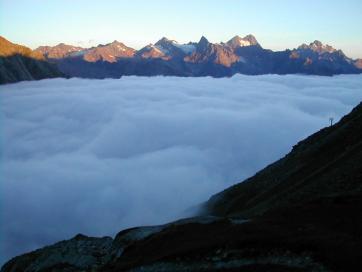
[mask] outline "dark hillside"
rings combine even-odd
[[[222,216],[241,215],[248,217],[260,215],[269,210],[294,204],[306,202],[317,198],[358,193],[362,193],[362,104],[360,104],[353,111],[334,126],[325,128],[297,144],[288,155],[259,172],[254,176],[212,197],[207,203],[207,208],[211,214]]]
[[[48,63],[41,53],[33,52],[30,48],[12,43],[0,36],[0,84],[11,83],[26,80],[37,80],[47,78],[60,77],[64,76],[57,68],[54,64]]]

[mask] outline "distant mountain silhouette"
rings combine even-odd
[[[118,77],[125,75],[139,75],[143,76],[162,75],[191,76],[209,76],[218,77],[231,76],[237,73],[253,75],[264,74],[293,74],[297,73],[319,75],[327,75],[361,73],[362,69],[361,60],[353,60],[344,55],[342,51],[316,41],[308,45],[304,44],[295,49],[276,52],[264,49],[253,35],[249,34],[243,38],[236,36],[225,43],[210,43],[205,36],[197,43],[180,44],[173,40],[163,38],[154,44],[150,44],[137,51],[120,43],[116,46],[122,50],[109,49],[114,43],[103,45],[88,49],[81,49],[71,46],[64,47],[65,52],[59,53],[52,57],[51,53],[54,49],[46,47],[50,53],[44,53],[45,57],[58,64],[61,71],[70,76],[76,76],[93,78]],[[44,52],[44,47],[40,47],[34,51]],[[104,50],[103,54],[94,52]],[[53,47],[58,49],[60,45]]]
[[[84,48],[62,43],[55,46],[40,46],[32,52],[28,47],[25,53],[17,54],[28,58],[24,65],[31,66],[30,73],[26,73],[22,66],[19,66],[19,56],[14,59],[2,60],[2,83],[59,76],[61,74],[54,68],[54,64],[65,75],[69,77],[98,78],[118,78],[125,75],[154,76],[156,75],[228,77],[238,73],[250,75],[271,74],[303,74],[318,75],[357,74],[362,72],[362,59],[354,60],[348,57],[341,51],[317,41],[309,44],[303,44],[296,49],[275,52],[262,47],[254,36],[250,34],[242,38],[237,35],[225,43],[211,43],[203,36],[198,43],[193,42],[182,44],[164,37],[154,44],[150,44],[138,50],[133,49],[118,41],[90,48]],[[7,44],[0,47],[0,57],[5,58],[9,57],[4,51],[11,43],[2,38],[2,44]]]
[[[50,64],[43,55],[38,52],[33,51],[29,48],[20,45],[14,44],[10,42],[4,38],[0,36],[0,84],[9,83],[25,80],[29,80],[40,79],[64,76],[57,68],[54,64]]]

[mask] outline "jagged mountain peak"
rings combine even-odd
[[[33,51],[35,52],[42,55],[48,59],[59,59],[67,57],[76,52],[79,52],[84,50],[84,48],[63,43],[60,43],[54,46],[40,46]]]
[[[163,37],[155,43],[155,46],[168,47],[173,46],[178,44],[178,42],[174,40],[169,39],[165,37]]]
[[[83,59],[89,62],[104,61],[111,62],[115,62],[120,58],[126,58],[133,57],[135,53],[134,49],[126,46],[126,45],[121,42],[114,40],[113,42],[106,44],[101,44],[96,47],[91,48],[87,50],[81,51],[80,54],[76,53],[75,55],[73,54],[72,56],[82,56]]]
[[[113,40],[115,41],[109,43],[103,44],[99,44],[95,47],[94,48],[104,47],[108,46],[117,45],[125,45],[117,40]]]
[[[137,50],[136,56],[140,57],[144,59],[161,58],[165,58],[167,51],[162,46],[158,44],[153,44],[151,43],[149,44],[138,51]]]
[[[113,41],[113,42],[103,45],[98,46],[101,47],[114,47],[120,49],[127,49],[128,47],[123,43],[116,40]]]
[[[162,43],[178,43],[174,40],[168,39],[167,37],[163,37],[155,44]]]
[[[323,43],[321,41],[317,40],[316,40],[309,45],[311,46],[323,46]]]
[[[168,44],[172,42],[172,41],[165,37],[163,37],[154,44],[157,45]]]
[[[150,50],[163,51],[159,48],[161,47],[156,44],[153,44],[151,43],[147,45],[140,50],[140,51],[145,50]]]
[[[198,43],[201,44],[209,43],[208,39],[204,36],[202,36],[199,41]]]
[[[53,46],[39,46],[39,47],[35,49],[35,51],[40,50],[54,50],[77,51],[84,50],[85,48],[64,43],[58,43],[57,45]]]
[[[163,37],[163,38],[156,42],[155,47],[159,50],[160,50],[170,59],[176,58],[177,59],[181,59],[185,57],[185,55],[190,54],[195,51],[196,47],[195,48],[195,44],[191,43],[187,44],[181,44],[174,40],[169,39],[165,37]]]
[[[197,44],[197,49],[200,51],[206,50],[210,44],[210,43],[206,37],[204,36],[203,35]]]
[[[243,40],[247,40],[248,41],[253,45],[257,45],[258,43],[258,42],[254,35],[250,34],[246,35],[243,39]]]
[[[234,37],[230,39],[227,43],[238,42],[243,39],[238,35],[235,35]]]
[[[123,43],[118,41],[119,40],[114,40],[113,42],[108,45],[125,45]]]
[[[72,44],[68,44],[61,42],[63,43],[58,43],[57,45],[53,46],[39,46],[36,50],[40,48],[47,48],[55,50],[61,50],[78,51],[85,49],[83,48],[78,46],[70,45]]]
[[[237,35],[235,36],[226,43],[228,45],[233,48],[248,46],[251,46],[258,45],[258,43],[256,39],[253,35],[249,34],[243,38]]]
[[[62,42],[57,44],[53,47],[64,47],[73,46]]]
[[[300,46],[297,48],[300,50],[304,50],[308,49],[318,53],[333,53],[341,50],[337,50],[331,46],[327,44],[323,44],[321,41],[317,40],[315,40],[308,45],[304,43]]]

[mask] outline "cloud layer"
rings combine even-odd
[[[362,99],[362,76],[315,77],[311,76],[244,76],[238,75],[231,78],[215,79],[211,78],[141,77],[127,77],[117,80],[54,79],[0,86],[1,172],[1,209],[0,264],[10,257],[80,233],[97,236],[114,234],[123,228],[137,225],[158,224],[187,215],[186,209],[205,200],[213,194],[253,174],[258,170],[287,153],[296,142],[328,124],[331,116],[336,120],[348,112]]]

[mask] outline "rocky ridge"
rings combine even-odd
[[[123,54],[107,49],[107,53],[97,57],[92,52],[99,49],[110,47],[112,44],[76,51],[72,54],[66,54],[61,58],[47,58],[52,62],[56,63],[61,70],[70,76],[76,76],[92,78],[119,77],[123,75],[138,75],[145,76],[162,75],[185,76],[209,76],[218,77],[231,76],[237,73],[254,75],[271,73],[278,74],[290,74],[297,73],[319,75],[327,75],[357,73],[361,73],[359,61],[348,58],[341,50],[336,50],[331,46],[325,45],[319,41],[314,41],[308,45],[304,44],[295,49],[276,52],[264,49],[253,35],[250,34],[244,37],[236,36],[225,43],[210,43],[205,36],[196,43],[180,44],[164,37],[154,44],[150,44],[137,51],[122,44]],[[42,50],[36,49],[39,53]]]
[[[360,59],[355,60],[348,57],[340,50],[336,49],[317,40],[309,44],[303,44],[295,49],[275,52],[262,47],[254,36],[250,34],[244,37],[235,36],[225,43],[210,43],[205,36],[197,42],[190,42],[186,44],[182,44],[164,37],[154,44],[150,44],[137,51],[116,40],[111,43],[98,45],[90,48],[85,48],[61,43],[55,46],[41,46],[34,50],[28,49],[20,49],[21,45],[16,47],[21,52],[14,57],[9,57],[10,47],[3,42],[11,43],[1,38],[0,55],[2,59],[0,69],[0,83],[4,83],[53,77],[60,76],[90,78],[119,78],[127,75],[150,76],[162,75],[167,76],[198,76],[229,77],[238,73],[250,75],[271,74],[305,74],[330,76],[340,74],[357,74],[362,72],[362,63]],[[14,52],[11,56],[15,56]]]

